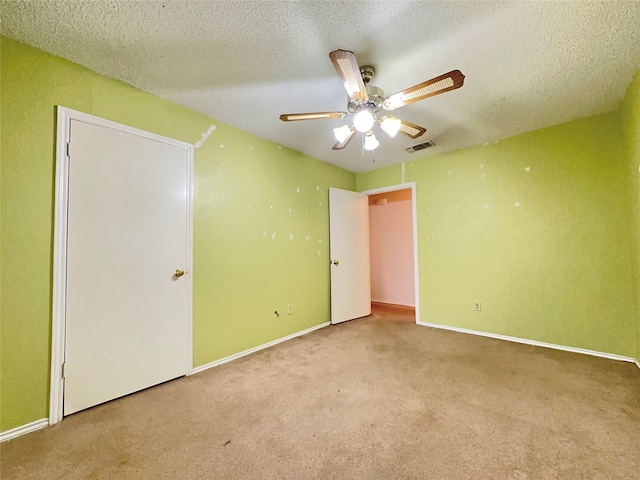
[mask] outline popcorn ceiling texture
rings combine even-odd
[[[423,140],[433,139],[437,146],[420,155],[432,155],[615,109],[640,64],[640,2],[346,2],[324,1],[285,2],[48,0],[44,1],[2,1],[2,34],[23,41],[272,141],[357,172],[415,159],[403,149],[417,141],[399,136],[393,140],[378,132],[381,144],[373,164],[370,153],[363,157],[357,141],[341,152],[332,151],[333,129],[348,120],[309,121],[285,124],[277,119],[281,113],[346,109],[346,94],[327,54],[337,48],[354,50],[360,64],[373,64],[378,72],[372,82],[388,95],[456,68],[467,76],[464,88],[396,110],[398,116],[428,128]]]

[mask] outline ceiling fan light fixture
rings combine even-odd
[[[333,129],[336,140],[340,143],[342,143],[352,134],[354,127],[350,125],[343,125],[343,126],[336,128]]]
[[[374,150],[379,146],[379,142],[375,136],[373,132],[370,131],[365,133],[364,144],[364,149],[367,150]]]
[[[390,137],[394,137],[399,133],[412,139],[418,138],[426,132],[425,128],[394,116],[381,114],[380,110],[391,110],[462,87],[465,77],[460,70],[454,70],[396,93],[385,98],[383,90],[371,84],[371,80],[375,74],[375,68],[367,65],[360,67],[352,51],[338,49],[328,53],[336,71],[339,76],[348,95],[347,111],[297,113],[280,115],[280,121],[289,122],[307,120],[343,118],[347,116],[354,116],[353,122],[333,129],[337,142],[331,150],[343,150],[361,132],[362,154],[365,150],[374,151],[380,143],[373,133],[373,129],[376,122]]]
[[[386,116],[381,119],[380,124],[381,128],[392,138],[397,134],[400,128],[401,124],[401,120],[394,117]]]
[[[373,115],[369,109],[363,109],[354,115],[354,127],[360,132],[364,133],[370,131],[374,123],[374,119]]]

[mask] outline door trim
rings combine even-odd
[[[412,209],[413,231],[413,245],[414,263],[415,315],[416,323],[421,324],[420,310],[419,281],[418,243],[417,218],[416,191],[416,182],[409,182],[400,184],[374,189],[362,191],[361,193],[368,195],[372,195],[394,191],[409,189],[411,189],[412,195]]]
[[[52,328],[50,384],[49,425],[61,422],[63,415],[64,381],[62,375],[62,368],[65,356],[66,304],[67,262],[68,195],[69,191],[69,159],[67,155],[67,145],[70,139],[70,128],[72,120],[109,128],[187,149],[187,159],[188,165],[187,184],[187,267],[190,274],[193,270],[193,180],[194,146],[190,144],[60,106],[57,106],[56,161],[55,181],[52,298]],[[188,314],[188,331],[190,358],[193,359],[193,321],[192,317],[193,307],[193,274],[186,277],[189,295]],[[190,374],[194,366],[190,364],[184,374]]]

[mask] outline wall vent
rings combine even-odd
[[[418,151],[435,146],[435,143],[432,141],[427,141],[427,142],[409,147],[405,148],[407,152],[412,153]]]

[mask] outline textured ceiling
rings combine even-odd
[[[640,2],[587,2],[319,1],[135,1],[79,0],[1,1],[3,34],[53,53],[267,139],[353,171],[364,171],[440,152],[486,142],[616,108],[640,63]],[[346,94],[327,53],[338,48],[354,51],[360,65],[372,64],[377,72],[372,82],[388,95],[457,68],[467,76],[463,88],[398,109],[393,114],[428,128],[426,134],[417,140],[376,133],[381,142],[373,164],[370,152],[362,156],[359,142],[354,140],[344,151],[334,152],[332,128],[346,123],[347,119],[282,123],[278,118],[281,113],[346,110]],[[432,139],[437,147],[410,155],[403,148]],[[194,132],[194,143],[202,132]]]

